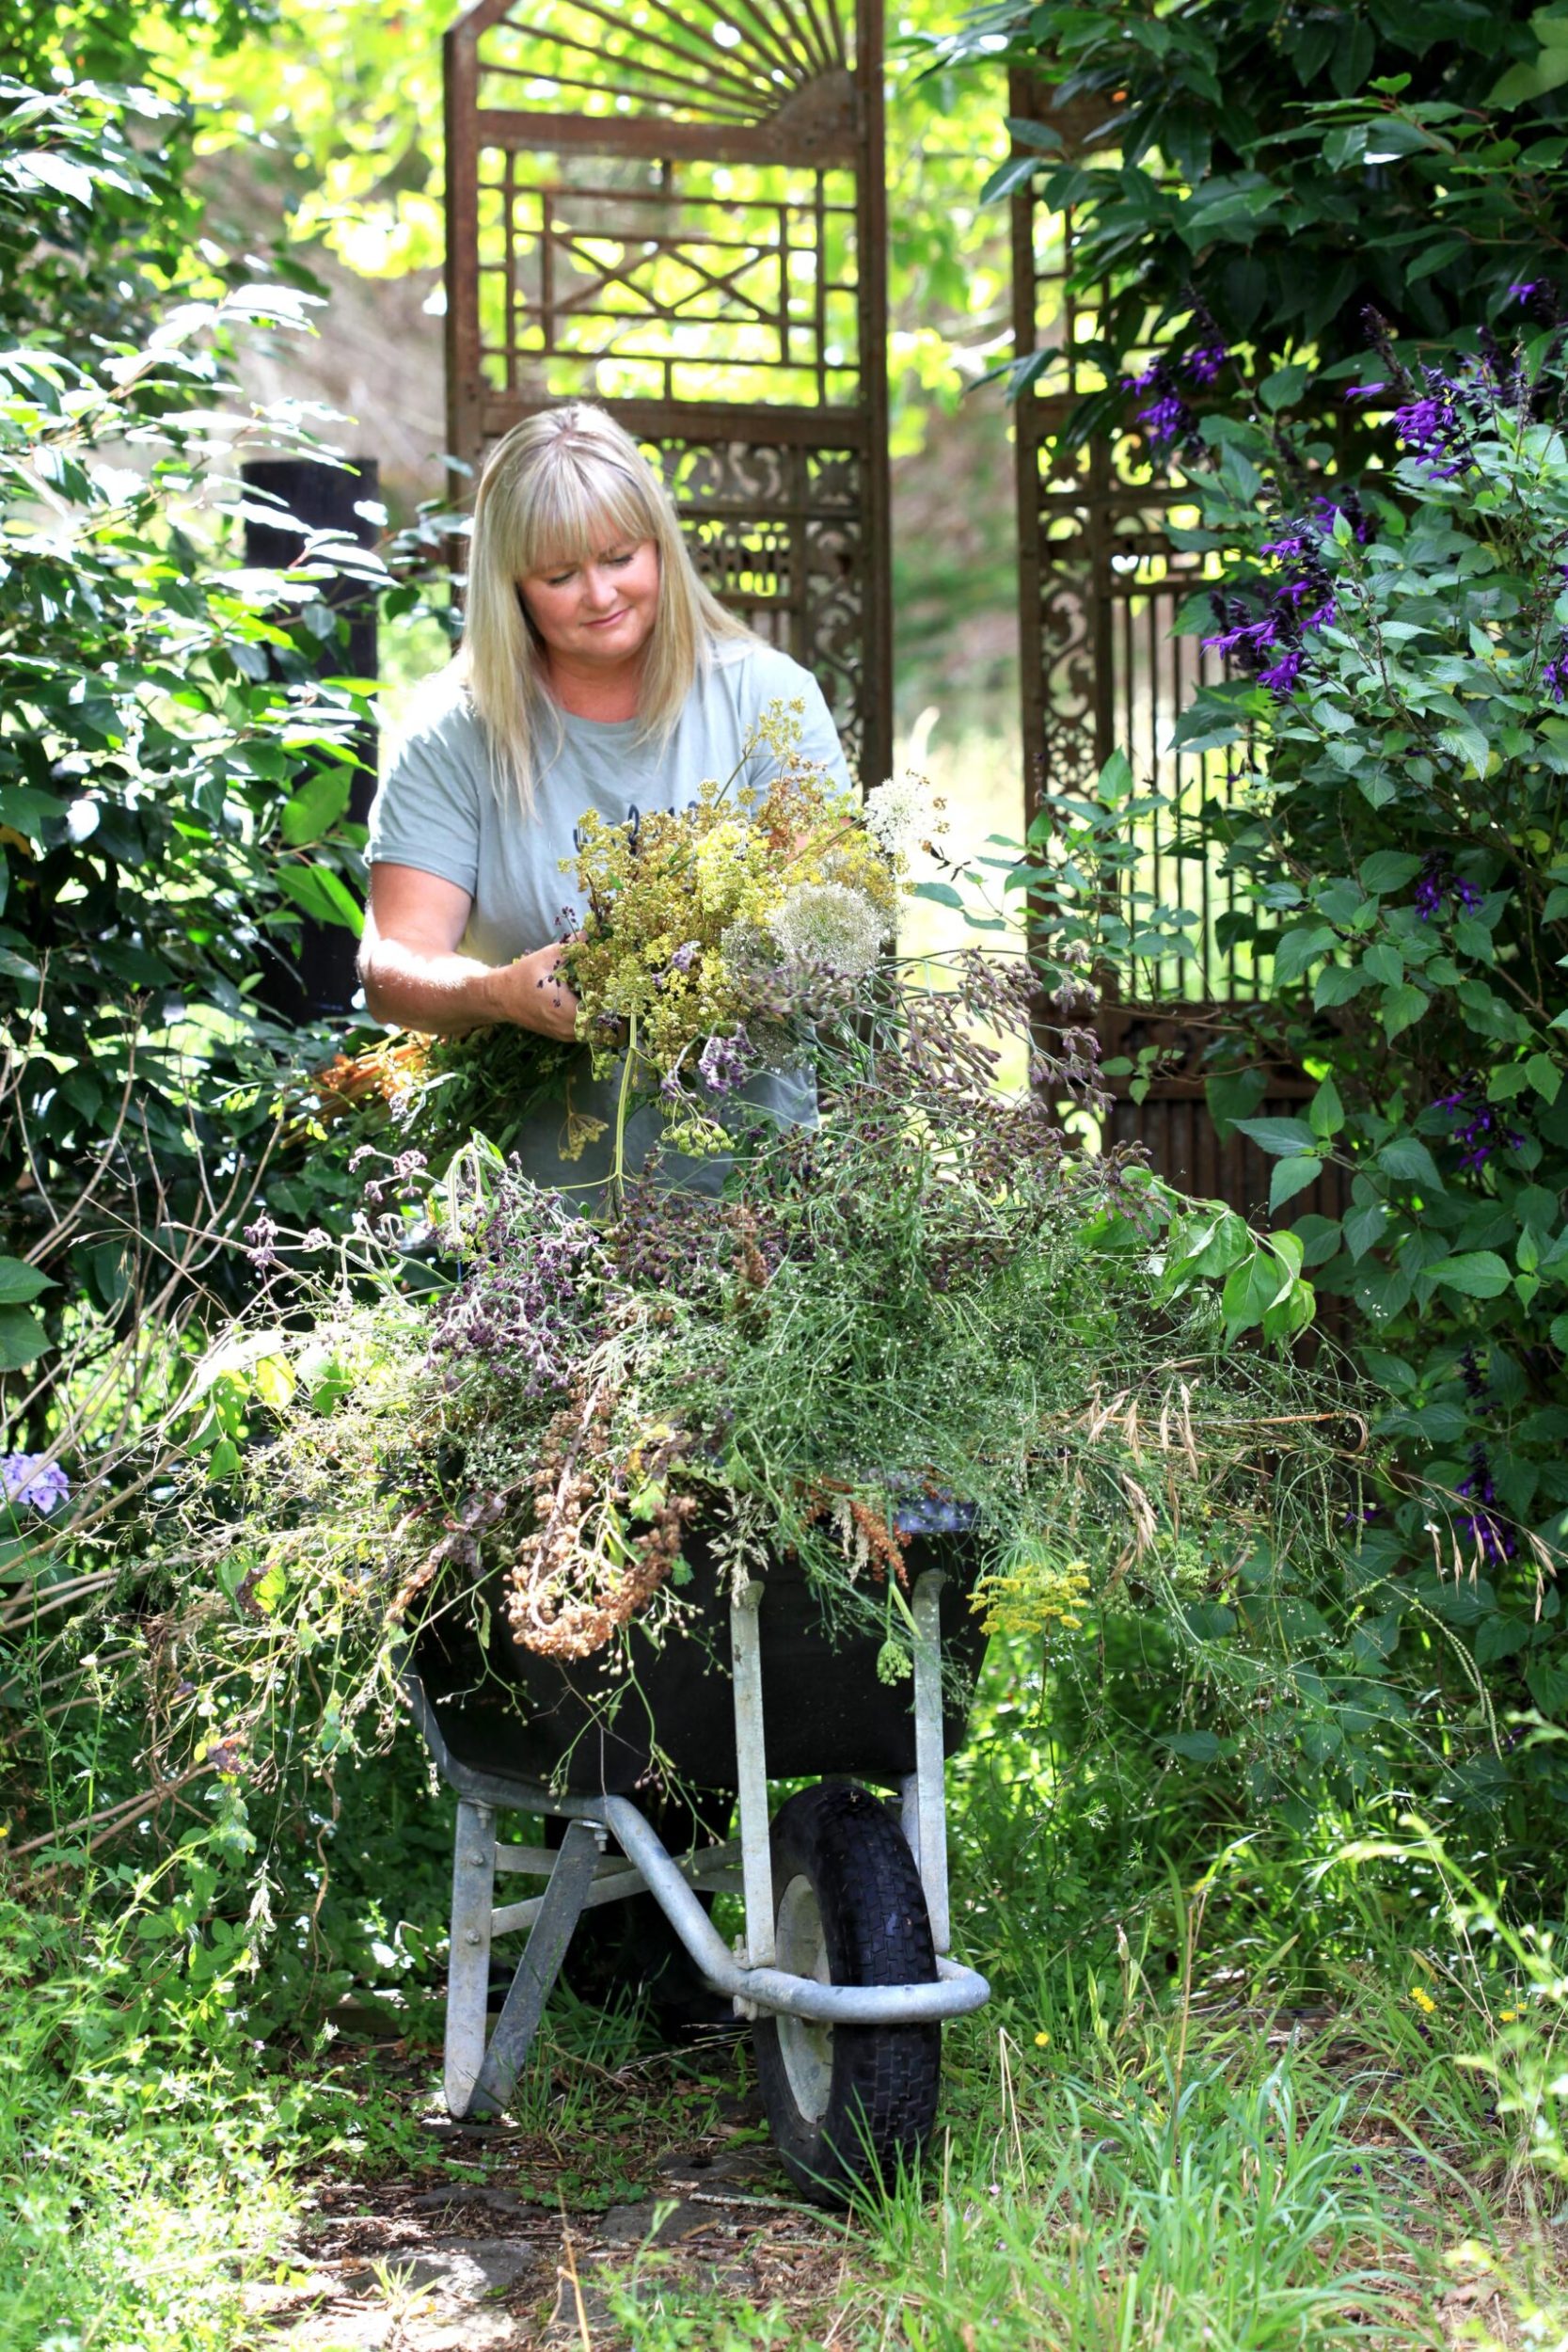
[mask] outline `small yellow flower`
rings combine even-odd
[[[1411,1988],[1410,1998],[1426,2015],[1435,2014],[1438,2005],[1424,1987],[1418,1985]]]
[[[1043,2048],[1049,2045],[1051,2037],[1048,2031],[1041,2030],[1035,2035],[1035,2047]]]
[[[1513,2010],[1504,2010],[1499,2012],[1500,2022],[1504,2024],[1516,2023],[1521,2013]]]

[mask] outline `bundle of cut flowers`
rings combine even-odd
[[[1283,1344],[1311,1313],[1298,1253],[1214,1204],[1186,1202],[1127,1154],[1070,1149],[1053,1108],[1099,1084],[1076,1008],[1042,1000],[1028,963],[967,953],[939,977],[879,969],[817,1036],[824,1111],[816,1129],[757,1130],[736,1152],[717,1196],[660,1189],[654,1170],[586,1217],[482,1147],[462,1153],[436,1185],[397,1162],[379,1180],[439,1237],[441,1290],[414,1298],[376,1274],[371,1232],[335,1283],[292,1286],[286,1235],[271,1243],[266,1441],[230,1471],[219,1527],[204,1495],[186,1494],[184,1541],[221,1549],[224,1579],[269,1607],[303,1591],[339,1593],[385,1619],[466,1609],[487,1643],[500,1621],[530,1650],[577,1660],[624,1643],[634,1621],[661,1640],[682,1637],[692,1532],[736,1566],[793,1554],[831,1620],[875,1622],[890,1677],[907,1665],[906,1553],[922,1525],[961,1525],[987,1624],[1059,1642],[1103,1609],[1154,1610],[1204,1655],[1204,1682],[1255,1706],[1285,1595],[1321,1579],[1370,1477],[1354,1421],[1317,1372],[1308,1383]],[[1005,1036],[1030,1035],[1034,1085],[1010,1098],[994,1082]]]
[[[751,1075],[795,1066],[809,1055],[816,1021],[873,970],[890,941],[899,892],[910,887],[910,854],[923,835],[942,829],[941,808],[916,776],[888,781],[860,800],[800,753],[796,711],[779,703],[764,713],[734,775],[704,782],[689,807],[611,825],[590,808],[579,820],[576,859],[562,861],[578,900],[564,922],[563,974],[580,1004],[576,1047],[506,1026],[457,1038],[383,1041],[317,1075],[317,1094],[333,1106],[389,1105],[404,1138],[439,1168],[478,1132],[505,1149],[522,1118],[566,1091],[586,1053],[596,1077],[617,1074],[617,1133],[639,1102],[658,1102],[671,1146],[697,1157],[729,1150],[735,1122],[726,1103]],[[578,1156],[605,1122],[569,1117],[566,1157]],[[779,765],[764,787],[738,782],[753,753],[766,750]]]

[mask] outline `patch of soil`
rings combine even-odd
[[[268,2352],[635,2352],[611,2312],[605,2283],[625,2279],[641,2258],[656,2263],[662,2291],[793,2304],[827,2317],[838,2300],[847,2255],[843,2223],[802,2203],[771,2153],[740,2047],[730,2041],[705,2055],[636,2059],[614,2072],[594,2068],[589,2112],[572,2058],[557,2057],[545,2124],[453,2125],[442,2113],[418,2119],[421,2160],[379,2180],[324,2182],[312,2198],[279,2280],[249,2289],[250,2344]],[[400,2096],[386,2076],[403,2070],[384,2068],[379,2097]]]

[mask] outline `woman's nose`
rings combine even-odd
[[[614,603],[617,591],[613,578],[609,572],[594,565],[587,565],[584,571],[584,598],[592,608],[597,611],[610,610]]]

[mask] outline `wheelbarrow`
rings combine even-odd
[[[830,1629],[798,1563],[780,1559],[737,1589],[698,1537],[686,1545],[692,1574],[680,1624],[657,1641],[633,1626],[628,1665],[564,1664],[521,1649],[495,1609],[488,1643],[438,1613],[417,1638],[408,1677],[411,1703],[438,1771],[458,1796],[445,2044],[445,2103],[455,2119],[496,2117],[509,2105],[575,1930],[587,1910],[650,1895],[707,1988],[752,2024],[763,2106],[783,2163],[809,2197],[841,2203],[858,2181],[891,2177],[924,2150],[936,2119],[942,2022],[978,2010],[990,1996],[986,1979],[951,1959],[943,1758],[961,1742],[985,1640],[966,1604],[974,1561],[963,1536],[913,1535],[907,1548],[913,1678],[889,1685],[878,1679],[879,1635],[862,1627]],[[634,1796],[661,1779],[737,1795],[738,1833],[673,1856]],[[492,2031],[487,2011],[494,1944],[526,1929],[528,1938]],[[558,1847],[502,1842],[496,1817],[508,1811],[564,1824]],[[731,1950],[704,1902],[724,1892],[742,1897],[745,1928]],[[543,1892],[497,1904],[496,1874],[543,1877]],[[769,1821],[768,1775],[814,1782],[786,1797]]]

